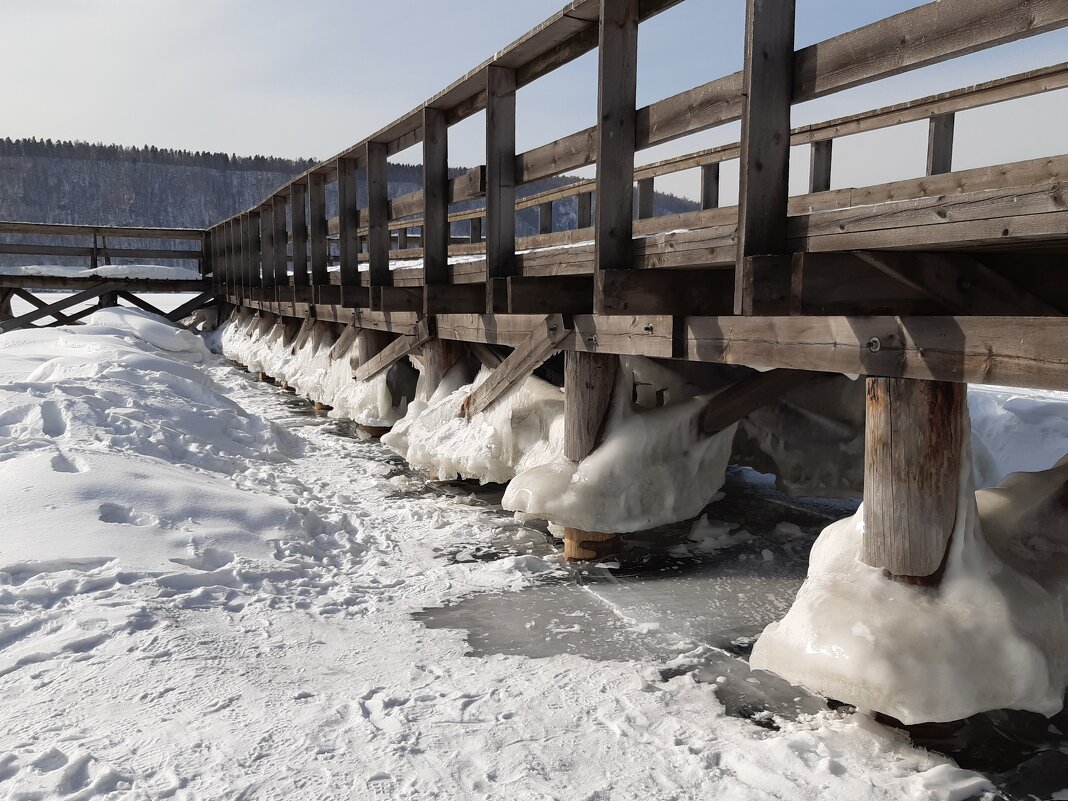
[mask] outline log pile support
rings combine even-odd
[[[592,452],[601,438],[619,367],[618,355],[568,351],[565,355],[565,412],[564,455],[570,461],[579,462]],[[617,533],[583,531],[576,528],[564,527],[564,557],[569,560],[587,560],[600,558],[619,552],[622,540]]]
[[[861,555],[863,562],[886,570],[894,580],[908,584],[934,587],[940,582],[957,515],[962,470],[961,449],[965,432],[966,384],[946,382],[874,377],[867,379],[866,441],[864,487],[864,532]]]

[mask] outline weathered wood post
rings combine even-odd
[[[247,225],[248,231],[248,260],[250,295],[257,298],[262,296],[262,268],[261,264],[262,254],[262,244],[260,226],[260,213],[257,209],[247,213],[248,221]]]
[[[553,232],[553,205],[552,200],[538,204],[539,234],[548,234]]]
[[[720,181],[720,164],[718,163],[702,165],[701,170],[701,205],[702,211],[719,207]]]
[[[388,148],[385,142],[369,141],[365,147],[366,174],[368,199],[367,220],[369,304],[372,308],[382,304],[380,288],[391,287],[393,282],[390,266],[389,198],[388,191]]]
[[[422,242],[424,257],[424,293],[422,306],[425,313],[432,313],[433,296],[439,286],[449,283],[448,262],[448,252],[450,236],[450,225],[448,219],[449,193],[448,162],[448,127],[445,115],[442,111],[428,107],[423,110],[423,160],[424,224]],[[405,247],[407,237],[405,230]]]
[[[514,70],[492,65],[487,68],[486,146],[486,227],[487,313],[507,312],[507,278],[514,274],[515,262],[516,126],[516,79]]]
[[[639,179],[638,184],[637,218],[641,219],[648,219],[654,217],[655,186],[653,177]]]
[[[861,554],[864,563],[887,570],[894,579],[909,584],[936,585],[940,580],[951,535],[956,519],[962,469],[961,446],[968,433],[964,430],[966,394],[966,384],[908,379],[872,377],[867,379],[867,399],[864,498],[864,532]]]
[[[299,181],[290,185],[290,216],[291,228],[294,300],[300,302],[307,302],[311,299],[309,290],[308,251],[307,196],[307,184]]]
[[[607,305],[604,289],[605,272],[632,269],[633,235],[634,158],[636,142],[636,95],[639,0],[601,0],[598,55],[598,97],[597,158],[595,182],[596,206],[594,214],[595,284],[594,313],[605,313]]]
[[[336,161],[339,214],[339,236],[340,286],[341,304],[347,306],[367,306],[367,293],[361,291],[358,264],[359,243],[358,238],[357,185],[356,176],[357,167],[355,158],[341,157]]]
[[[735,315],[788,314],[790,298],[790,259],[787,253],[787,215],[791,108],[793,85],[795,0],[747,0],[740,166],[738,249],[735,276]]]
[[[619,360],[617,355],[569,351],[565,351],[565,405],[564,456],[570,460],[578,463],[593,451],[601,438],[618,371]],[[564,554],[566,559],[575,560],[594,559],[617,552],[620,547],[620,539],[617,533],[591,532],[566,526],[564,533]]]
[[[274,281],[275,291],[273,301],[278,302],[285,300],[291,302],[293,298],[289,288],[289,258],[288,254],[289,240],[287,225],[287,198],[282,195],[276,195],[273,202],[272,211],[272,242],[274,250],[273,261],[275,273]]]
[[[275,281],[276,277],[273,217],[273,199],[263,202],[259,209],[260,236],[261,278],[261,290],[260,297],[262,301],[275,301]]]
[[[828,191],[830,189],[831,181],[833,139],[814,141],[811,145],[811,153],[809,191],[812,193]]]
[[[933,175],[945,173],[952,171],[952,158],[955,122],[955,116],[952,112],[931,117],[929,125],[928,150],[927,157],[927,175]]]
[[[576,229],[582,229],[592,227],[593,192],[582,192],[576,198]]]
[[[325,179],[323,175],[317,172],[311,172],[307,180],[308,214],[307,218],[309,243],[311,299],[313,303],[321,303],[319,288],[329,284],[328,265],[329,252],[328,239],[328,224],[326,214],[326,204]]]

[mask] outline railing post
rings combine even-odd
[[[655,197],[654,182],[654,178],[644,178],[638,181],[638,204],[637,215],[639,219],[648,219],[654,217],[654,201]]]
[[[90,259],[90,269],[96,270],[98,266],[98,238],[96,233],[94,231],[92,239],[92,243]]]
[[[398,229],[397,234],[397,242],[398,250],[404,250],[408,248],[408,227]]]
[[[369,298],[371,308],[380,305],[377,288],[391,286],[393,282],[389,265],[390,259],[389,248],[390,242],[389,221],[388,166],[388,150],[385,142],[367,142],[366,147],[366,167],[368,202],[367,210],[368,232]]]
[[[238,297],[245,297],[245,283],[243,274],[239,232],[237,219],[232,219],[225,224],[226,236],[230,246],[230,255],[234,277],[234,285]]]
[[[241,296],[243,300],[250,298],[252,294],[251,290],[252,280],[250,262],[250,243],[248,214],[243,214],[235,220],[239,239],[240,253],[238,268],[242,278],[243,291]]]
[[[553,205],[552,200],[538,204],[539,228],[539,234],[548,234],[553,232]]]
[[[814,142],[811,145],[811,155],[809,189],[811,193],[828,191],[830,188],[831,178],[833,138]]]
[[[262,289],[263,282],[261,269],[262,255],[261,226],[261,215],[259,209],[248,212],[248,229],[249,243],[248,254],[250,277],[250,296],[262,299]]]
[[[516,85],[514,70],[490,65],[487,69],[486,146],[487,150],[486,225],[487,307],[489,313],[507,310],[506,279],[515,273],[515,204],[516,170],[515,135]]]
[[[288,266],[288,234],[286,224],[286,210],[287,202],[285,197],[281,195],[276,195],[273,202],[272,241],[274,252],[273,259],[275,275],[275,301],[292,300],[292,293],[287,291],[289,287]]]
[[[261,274],[261,286],[260,301],[266,301],[274,297],[276,292],[270,291],[276,284],[275,252],[273,230],[273,198],[260,205],[260,248],[262,269]]]
[[[309,214],[308,218],[309,232],[311,279],[312,290],[311,303],[319,303],[319,294],[317,288],[329,284],[328,265],[329,251],[326,206],[325,179],[323,175],[317,172],[311,172],[308,177],[308,196]]]
[[[448,251],[450,239],[450,225],[448,219],[449,195],[448,162],[448,128],[444,113],[437,109],[425,108],[423,112],[423,164],[424,222],[422,243],[424,258],[424,289],[423,308],[426,313],[432,313],[433,303],[431,299],[434,285],[449,284],[448,263]]]
[[[591,227],[593,223],[592,222],[593,196],[592,192],[582,192],[576,198],[576,229],[583,229]]]
[[[211,240],[212,236],[211,229],[206,229],[201,238],[201,255],[199,267],[199,271],[202,278],[212,277],[212,285],[217,295],[217,288],[215,287],[212,252],[211,253],[212,244]]]
[[[719,207],[720,179],[720,164],[718,163],[702,165],[701,170],[701,207],[703,211]]]
[[[735,314],[788,314],[790,295],[790,261],[787,249],[787,217],[791,107],[793,83],[795,0],[747,0],[745,51],[743,74],[739,207],[739,234],[735,286]]]
[[[294,297],[296,301],[305,302],[310,299],[306,288],[309,284],[308,261],[307,191],[306,184],[298,181],[290,185],[290,212],[291,228]]]
[[[927,160],[927,175],[933,175],[947,173],[952,171],[952,160],[955,120],[955,114],[947,113],[930,118]]]
[[[368,295],[360,292],[360,280],[358,264],[359,245],[357,232],[359,225],[357,207],[356,161],[351,158],[343,157],[337,159],[337,174],[339,214],[339,247],[341,298],[341,304],[348,306],[365,306]]]
[[[606,305],[603,286],[603,271],[632,268],[633,249],[633,180],[636,133],[636,91],[639,0],[601,0],[599,30],[598,103],[595,232],[595,283],[594,312],[604,313]]]
[[[475,217],[470,220],[469,233],[469,240],[471,244],[476,244],[482,241],[482,217]]]

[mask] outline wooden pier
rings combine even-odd
[[[566,352],[566,456],[578,461],[596,447],[620,354],[771,369],[742,378],[709,406],[709,426],[725,427],[819,371],[868,376],[865,558],[906,581],[936,582],[954,521],[965,382],[1068,389],[1068,284],[1061,273],[1068,257],[1068,154],[954,172],[954,114],[1068,86],[1068,62],[816,124],[791,128],[791,106],[1068,25],[1068,0],[939,0],[795,51],[793,0],[746,0],[744,69],[642,107],[635,105],[639,24],[682,0],[574,0],[560,12],[409,113],[289,182],[256,206],[197,233],[204,281],[218,303],[287,319],[369,332],[353,377],[363,381],[417,351],[439,376],[460,347],[496,346],[494,375],[468,399],[468,410],[483,410],[555,352]],[[516,91],[594,49],[599,58],[597,125],[525,152],[516,152]],[[834,139],[919,121],[930,124],[926,170],[915,178],[872,186],[832,188]],[[485,111],[486,164],[449,178],[448,127]],[[694,168],[701,171],[701,208],[691,213],[654,216],[655,180]],[[642,150],[740,120],[741,141],[648,164],[636,162]],[[422,144],[423,189],[390,198],[386,180],[389,157]],[[791,198],[787,181],[791,145],[811,147],[810,191]],[[592,165],[596,176],[517,200],[517,187]],[[735,159],[741,164],[738,206],[719,205],[719,165]],[[596,556],[613,534],[568,530],[569,555]],[[516,211],[538,208],[539,234],[516,238]],[[577,227],[553,231],[553,204],[574,206]],[[921,490],[931,500],[928,508],[901,502]],[[361,182],[368,205],[356,207]]]

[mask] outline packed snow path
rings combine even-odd
[[[259,388],[206,352],[199,340],[138,312],[103,313],[85,327],[0,336],[0,483],[5,521],[0,546],[0,689],[6,702],[0,736],[0,794],[11,799],[166,798],[355,799],[968,798],[990,788],[985,779],[908,744],[904,736],[859,714],[825,712],[782,722],[776,732],[726,714],[713,684],[697,683],[689,673],[666,679],[651,661],[603,661],[573,656],[470,655],[461,631],[425,628],[412,614],[488,591],[510,591],[556,579],[565,570],[553,559],[530,554],[457,564],[440,552],[499,541],[504,530],[523,538],[510,518],[468,499],[420,492],[421,481],[391,465],[380,445],[338,438],[315,426],[285,430],[269,421],[280,411],[279,394]]]

